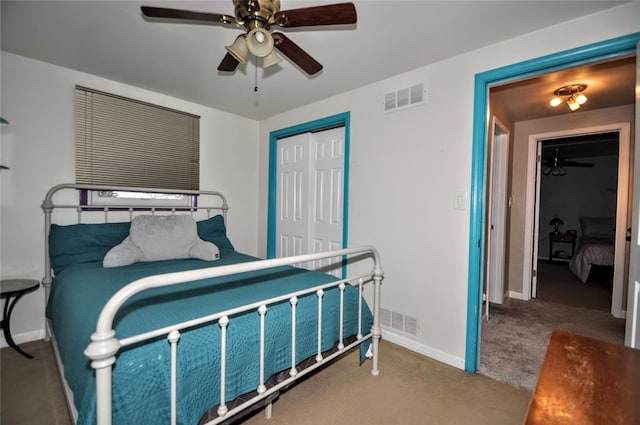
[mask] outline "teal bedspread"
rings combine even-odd
[[[55,278],[47,309],[64,366],[64,374],[73,392],[80,425],[95,424],[95,381],[94,372],[83,352],[89,342],[102,307],[117,290],[136,279],[149,275],[250,261],[255,258],[229,250],[223,250],[222,259],[213,263],[193,259],[140,263],[124,267],[105,269],[99,261],[72,264],[62,269]],[[137,295],[126,303],[116,317],[115,326],[117,337],[121,338],[168,325],[331,281],[332,276],[290,267],[281,267],[265,271],[244,273],[233,277],[209,279],[147,291]],[[170,346],[165,337],[148,344],[121,349],[113,371],[113,424],[155,424],[169,423]],[[196,424],[206,410],[219,402],[219,354],[220,328],[216,323],[184,331],[178,345],[178,424]],[[254,311],[230,318],[228,329],[226,392],[228,401],[256,389],[259,373],[259,314]],[[288,301],[268,308],[267,316],[266,377],[290,367],[291,309]],[[303,360],[317,352],[317,296],[300,298],[297,315],[297,361]],[[339,291],[333,289],[325,292],[323,300],[323,350],[329,350],[339,337]],[[348,284],[345,293],[344,337],[357,334],[358,291]],[[363,302],[365,308],[361,333],[368,334],[372,324],[372,314]]]

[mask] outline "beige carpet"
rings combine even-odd
[[[71,421],[67,412],[67,407],[60,381],[51,346],[48,342],[40,341],[21,345],[23,350],[35,357],[31,360],[22,356],[11,348],[3,348],[0,352],[0,404],[1,408],[0,425],[25,425],[29,424],[48,425],[69,425]]]
[[[522,423],[528,406],[529,394],[480,375],[469,374],[383,341],[381,345],[380,376],[374,377],[370,375],[371,361],[359,366],[357,352],[349,353],[334,364],[308,378],[283,395],[274,403],[272,420],[267,421],[261,411],[241,423],[249,425],[367,424],[440,425],[516,425]],[[24,349],[37,357],[31,361],[6,348],[0,351],[2,370],[1,425],[42,424],[69,425],[70,421],[66,412],[50,345],[40,341],[23,345]]]

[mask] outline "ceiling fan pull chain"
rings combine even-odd
[[[257,55],[256,58],[255,75],[255,77],[254,82],[255,80],[254,92],[257,92],[258,90],[257,80],[258,66],[257,62],[258,60]]]

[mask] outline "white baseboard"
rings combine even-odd
[[[463,358],[456,357],[437,349],[425,345],[387,329],[382,329],[382,338],[385,340],[431,358],[459,369],[464,370],[465,362]]]
[[[45,333],[44,329],[36,331],[32,331],[19,334],[12,335],[14,342],[18,345],[25,343],[45,339]],[[3,336],[0,339],[0,348],[9,347]]]
[[[508,293],[509,298],[512,298],[521,300],[525,300],[523,293],[519,292],[511,291],[511,289]]]

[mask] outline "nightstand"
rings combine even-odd
[[[10,318],[16,303],[23,296],[27,293],[36,290],[39,285],[39,281],[27,279],[9,279],[7,280],[0,280],[0,298],[6,298],[1,325],[4,333],[4,338],[8,345],[27,358],[32,359],[33,356],[23,351],[14,341],[11,335],[10,326]]]
[[[576,240],[576,235],[574,234],[559,233],[551,232],[549,235],[549,261],[552,262],[554,258],[561,259],[570,259],[574,256]],[[558,250],[554,251],[554,245],[557,244],[570,245],[570,251],[567,255],[564,250]],[[558,253],[564,253],[561,255]]]

